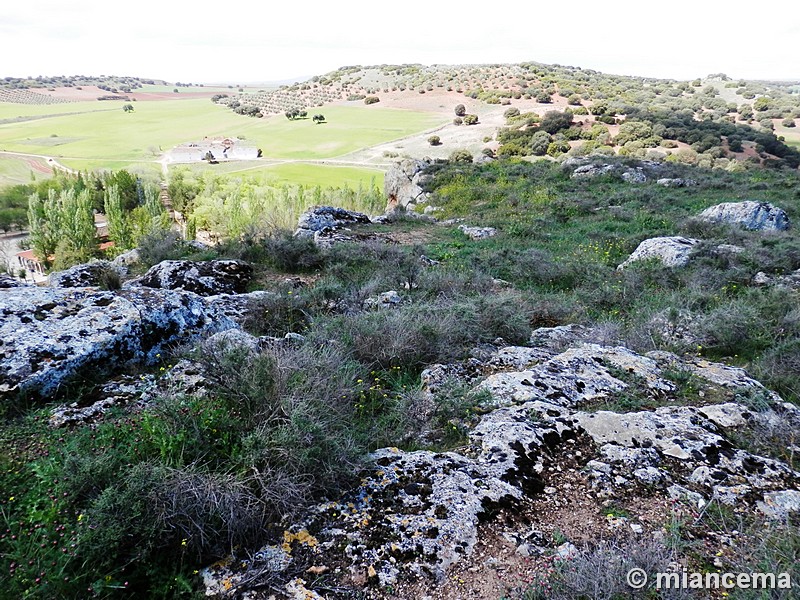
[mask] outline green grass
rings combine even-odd
[[[70,113],[83,113],[92,112],[121,110],[121,103],[106,101],[86,101],[82,102],[78,102],[58,104],[44,104],[32,105],[3,102],[0,102],[0,121],[8,119],[13,119],[21,117],[38,117],[56,115],[64,115]]]
[[[96,107],[107,108],[105,103],[77,103],[56,108],[51,107],[1,106],[0,116],[37,115],[71,112],[80,109],[91,112],[58,116],[22,122],[0,124],[0,149],[80,159],[98,159],[110,161],[150,159],[158,148],[166,150],[182,142],[217,136],[242,136],[262,149],[266,157],[307,159],[335,157],[365,147],[403,137],[439,124],[442,117],[402,110],[333,106],[318,110],[328,118],[328,123],[317,125],[309,119],[290,122],[280,115],[259,120],[243,117],[205,99],[137,103],[133,113],[124,113],[119,105],[119,110],[92,110]],[[54,147],[55,136],[70,141]]]
[[[356,190],[359,186],[366,188],[374,185],[382,189],[384,173],[379,170],[359,167],[326,165],[300,162],[295,162],[271,165],[265,165],[258,161],[242,161],[210,165],[202,163],[189,166],[192,170],[199,173],[211,173],[252,177],[278,184],[289,183],[309,186],[334,187],[349,187]]]
[[[59,159],[59,162],[65,166],[75,170],[83,171],[108,170],[126,170],[133,174],[138,174],[150,176],[157,178],[161,178],[161,165],[153,159],[149,161],[145,160],[141,161],[137,161],[123,160],[115,161],[96,159]]]

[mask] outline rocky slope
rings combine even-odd
[[[303,520],[288,527],[282,538],[252,554],[239,556],[205,570],[207,595],[220,598],[268,598],[256,590],[267,582],[289,581],[285,591],[304,585],[295,575],[305,570],[334,568],[339,580],[381,591],[404,589],[418,579],[442,582],[456,563],[470,559],[478,541],[479,524],[504,507],[512,512],[534,498],[546,498],[579,480],[596,506],[636,494],[672,499],[700,510],[711,502],[760,512],[768,518],[783,519],[800,512],[800,473],[781,460],[757,454],[730,442],[731,433],[781,426],[795,431],[800,425],[800,412],[737,368],[657,351],[642,356],[624,347],[593,344],[593,331],[574,326],[536,330],[528,347],[499,347],[463,364],[431,366],[423,377],[429,391],[457,373],[478,391],[490,391],[490,399],[478,407],[483,414],[469,432],[469,444],[450,453],[410,452],[389,448],[376,452],[360,486],[341,498],[314,507]],[[624,395],[636,393],[645,399],[641,410],[597,410]],[[700,390],[691,404],[681,397],[675,373],[690,374]],[[516,532],[519,554],[567,551],[529,544],[522,530]],[[642,536],[658,531],[650,525],[645,528],[633,515],[632,530]],[[758,408],[742,399],[760,397]],[[565,461],[573,467],[562,471]]]

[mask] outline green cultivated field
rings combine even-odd
[[[224,174],[234,176],[253,177],[261,181],[269,181],[277,184],[290,183],[310,186],[333,187],[367,188],[375,185],[382,189],[384,176],[384,172],[380,170],[349,166],[341,166],[291,162],[271,165],[265,165],[257,161],[242,161],[210,165],[203,163],[188,165],[194,172]]]
[[[0,155],[0,188],[13,185],[30,183],[32,181],[31,172],[33,172],[36,180],[49,178],[50,174],[34,170],[28,161],[35,161],[43,166],[47,166],[43,159],[17,157],[5,155]]]
[[[57,158],[94,159],[101,163],[105,161],[121,161],[154,160],[154,153],[187,141],[200,140],[205,136],[242,136],[250,143],[263,149],[265,157],[305,159],[331,158],[369,146],[409,135],[440,124],[442,120],[440,116],[410,111],[343,106],[326,107],[318,110],[329,120],[326,124],[315,125],[310,118],[291,122],[281,115],[260,119],[246,118],[214,104],[207,99],[137,102],[133,113],[123,113],[122,103],[115,104],[117,110],[103,102],[48,106],[0,105],[0,119],[20,116],[51,114],[51,117],[21,122],[0,124],[0,149],[45,155]],[[58,115],[59,112],[75,112],[79,110],[88,111],[81,114]]]

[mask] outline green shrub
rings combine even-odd
[[[157,230],[142,237],[139,242],[139,252],[141,260],[145,265],[152,266],[166,260],[174,260],[180,258],[183,254],[183,249],[180,236],[177,232],[170,230]]]
[[[461,149],[463,150],[456,150],[450,154],[449,159],[451,162],[460,163],[470,163],[474,160],[472,155],[469,151]]]

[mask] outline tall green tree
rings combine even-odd
[[[51,189],[43,202],[36,193],[29,197],[28,219],[31,243],[37,257],[47,267],[51,266],[50,256],[68,253],[72,264],[88,259],[94,252],[97,246],[96,233],[92,208],[92,197],[88,188],[78,193],[71,189],[56,191]]]
[[[50,264],[50,257],[54,255],[58,244],[58,233],[54,225],[48,217],[47,201],[42,201],[38,194],[34,193],[29,196],[28,213],[30,244],[38,260],[48,268]],[[47,199],[50,201],[55,193],[52,189]]]
[[[123,250],[133,247],[133,230],[123,207],[122,199],[118,187],[113,185],[106,190],[104,203],[106,216],[108,221],[108,236],[113,241],[116,248]]]

